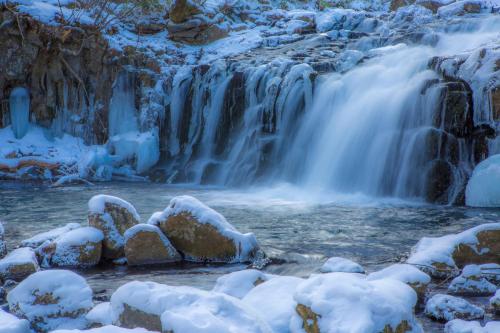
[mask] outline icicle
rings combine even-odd
[[[10,95],[9,100],[9,104],[12,127],[14,135],[17,139],[21,139],[28,132],[29,126],[29,120],[30,98],[29,93],[27,89],[23,87],[18,87],[13,89]]]

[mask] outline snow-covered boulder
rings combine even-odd
[[[112,320],[111,307],[110,302],[104,302],[97,305],[90,311],[86,315],[86,319],[90,327],[97,327],[104,326],[112,324]]]
[[[30,324],[26,319],[20,319],[15,316],[4,311],[0,308],[0,333],[31,333]]]
[[[482,274],[480,266],[476,265],[466,265],[462,271],[461,275],[453,279],[448,288],[448,292],[452,294],[460,295],[475,296],[485,296],[494,294],[496,290],[496,286],[487,280]]]
[[[407,284],[414,289],[418,296],[420,300],[423,300],[427,287],[431,280],[430,276],[415,267],[416,266],[405,264],[394,264],[379,271],[369,274],[367,278],[369,280],[375,280],[384,279],[388,278],[397,280]]]
[[[471,177],[468,182],[465,195],[466,205],[474,207],[500,207],[500,154],[498,155],[494,155],[479,163],[475,168]]]
[[[0,259],[0,279],[7,280],[12,280],[19,281],[23,279],[33,273],[38,271],[39,267],[35,252],[30,248],[18,248],[11,252],[6,256],[2,259]]]
[[[330,332],[334,331],[343,332],[363,332],[367,333],[392,332],[423,332],[414,315],[413,309],[417,301],[417,296],[411,287],[399,281],[392,279],[385,279],[369,281],[363,275],[348,273],[329,273],[312,276],[297,286],[293,299],[297,302],[296,313],[292,318],[290,327],[293,332]]]
[[[106,195],[96,195],[90,199],[88,204],[89,208],[88,222],[90,226],[94,227],[100,230],[104,233],[103,250],[102,254],[104,258],[113,259],[119,258],[124,256],[124,249],[125,241],[124,234],[126,230],[140,223],[140,218],[134,207],[129,203],[117,197]]]
[[[495,263],[500,261],[500,223],[490,223],[474,227],[458,234],[453,234],[435,238],[425,237],[420,240],[414,248],[407,262],[416,266],[420,269],[434,277],[439,278],[447,277],[458,273],[458,268],[461,268],[468,264]]]
[[[64,329],[52,331],[51,333],[154,333],[143,328],[138,328],[130,329],[118,327],[116,326],[108,325],[106,326],[101,327],[85,330],[70,330]]]
[[[150,330],[161,332],[172,332],[176,333],[189,332],[195,333],[200,332],[272,332],[266,323],[250,308],[246,306],[238,299],[221,293],[209,292],[190,287],[174,287],[151,282],[145,282],[133,281],[119,288],[111,297],[111,305],[114,324],[123,327],[143,327]]]
[[[426,316],[435,320],[442,321],[449,321],[455,319],[460,319],[471,320],[483,318],[485,313],[483,309],[468,302],[465,299],[449,295],[440,294],[436,294],[429,299],[426,304],[425,311]]]
[[[70,271],[62,270],[49,270],[35,273],[24,280],[9,293],[7,297],[10,311],[18,317],[27,319],[35,330],[39,332],[46,332],[61,328],[67,328],[82,329],[86,327],[87,323],[84,315],[93,307],[92,296],[92,291],[86,282],[84,278]]]
[[[277,276],[260,284],[248,292],[248,294],[242,299],[245,304],[253,308],[271,327],[276,332],[289,332],[290,320],[295,314],[297,304],[293,297],[294,292],[298,285],[304,281],[303,279],[289,276]]]
[[[41,233],[34,236],[21,242],[21,246],[26,247],[37,248],[44,243],[49,242],[54,240],[65,233],[70,231],[81,227],[80,223],[69,223],[64,226],[53,229],[46,232]]]
[[[437,11],[438,15],[445,18],[447,17],[464,15],[468,13],[478,13],[481,11],[481,7],[483,2],[482,0],[463,0],[461,1],[457,1],[448,5],[440,7]]]
[[[128,265],[140,265],[166,263],[179,261],[182,259],[180,255],[167,238],[157,226],[146,224],[137,224],[125,232],[125,245],[124,249]]]
[[[246,295],[254,288],[264,282],[277,276],[271,274],[267,274],[259,270],[253,269],[247,269],[224,275],[218,278],[214,287],[212,291],[223,293],[241,299]]]
[[[365,272],[362,266],[355,262],[345,258],[337,257],[331,257],[326,261],[320,269],[321,273],[341,272],[352,273],[357,273],[364,274]]]
[[[42,245],[36,250],[41,259],[41,265],[44,267],[91,267],[96,265],[100,262],[102,250],[102,242],[104,238],[102,231],[92,227],[83,227],[72,230],[61,235],[53,241],[49,241]]]
[[[477,321],[467,321],[459,319],[455,319],[446,323],[444,330],[445,333],[495,333],[500,332],[500,321],[491,321],[486,323],[485,326],[481,326],[481,323]]]
[[[489,302],[492,307],[497,314],[500,314],[500,289],[498,289],[493,297],[490,298]]]
[[[7,253],[7,248],[6,243],[4,237],[5,237],[5,233],[3,225],[1,221],[0,222],[0,259],[4,257]]]
[[[257,255],[261,253],[255,236],[251,233],[243,234],[237,231],[222,215],[190,196],[180,196],[172,199],[168,207],[162,212],[154,213],[147,223],[158,226],[187,261],[202,262],[248,262],[253,260]]]
[[[500,264],[491,263],[479,265],[481,271],[481,275],[485,278],[490,282],[496,285],[500,285]]]

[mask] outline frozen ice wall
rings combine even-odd
[[[27,89],[23,87],[17,87],[12,90],[9,99],[9,104],[12,127],[15,137],[18,139],[22,138],[27,132],[29,128],[29,120],[30,98],[29,93]]]

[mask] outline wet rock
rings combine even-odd
[[[65,233],[51,242],[47,242],[41,246],[37,251],[41,259],[42,266],[47,267],[73,267],[86,268],[94,266],[100,262],[102,250],[102,243],[104,236],[100,230],[92,227],[83,227]]]
[[[19,248],[7,254],[7,256],[0,260],[0,278],[3,280],[11,279],[12,280],[18,281],[22,280],[31,274],[38,271],[39,267],[35,253],[31,248]]]
[[[441,294],[437,294],[428,300],[425,309],[425,314],[430,318],[439,321],[449,321],[455,319],[460,319],[471,320],[483,318],[485,313],[483,309],[468,302],[464,299],[453,296]]]
[[[2,259],[7,253],[7,248],[6,243],[4,238],[5,233],[4,228],[1,221],[0,222],[0,259]]]
[[[484,277],[482,275],[481,268],[477,265],[468,265],[464,267],[464,268],[460,276],[453,279],[448,288],[448,292],[452,294],[468,296],[488,296],[493,294],[497,289],[495,285],[491,283]]]
[[[89,225],[102,231],[104,235],[102,254],[103,257],[109,259],[116,259],[124,256],[124,247],[125,243],[124,234],[126,230],[140,223],[140,218],[134,207],[129,203],[119,198],[106,195],[96,195],[89,200],[89,212],[88,219]]]
[[[33,328],[38,332],[48,332],[59,328],[70,327],[74,329],[82,329],[86,327],[85,314],[93,307],[92,296],[92,291],[84,279],[80,276],[70,271],[58,270],[49,270],[35,273],[23,281],[7,295],[10,311],[17,316],[28,320]]]
[[[154,213],[147,223],[158,226],[187,261],[202,262],[251,262],[261,252],[254,234],[243,234],[237,231],[223,216],[191,196],[180,196],[172,199],[169,206],[162,212]]]
[[[128,265],[141,265],[167,263],[180,261],[182,259],[180,255],[167,238],[158,227],[148,224],[138,224],[126,231],[124,235],[125,237],[125,257],[126,255]]]
[[[426,181],[425,188],[425,197],[428,202],[442,204],[447,204],[450,200],[450,191],[454,181],[453,172],[453,168],[448,161],[439,159],[430,162],[425,177]]]
[[[191,0],[174,0],[170,8],[169,13],[169,17],[172,22],[177,23],[182,23],[186,21],[191,17],[195,15],[200,14],[204,11],[202,8]]]
[[[492,105],[491,110],[492,108],[493,119],[496,121],[500,121],[500,87],[496,87],[490,91],[491,101]]]

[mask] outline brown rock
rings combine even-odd
[[[142,311],[131,306],[127,304],[123,304],[124,308],[122,312],[120,313],[119,318],[120,327],[129,328],[144,328],[151,331],[162,332],[162,326],[161,322],[160,315],[152,314]]]
[[[452,256],[457,266],[461,268],[468,264],[478,264],[495,263],[500,264],[500,229],[494,229],[492,230],[484,230],[477,233],[476,236],[478,243],[474,245],[464,243],[460,243],[454,250]]]
[[[167,28],[169,33],[169,38],[174,41],[195,45],[201,45],[206,44],[227,36],[229,31],[227,27],[220,25],[205,18],[197,17],[198,18],[193,18],[181,23],[168,22]]]
[[[180,23],[185,22],[189,18],[195,15],[202,13],[202,8],[190,0],[174,0],[170,8],[169,15],[170,20],[175,23]]]
[[[0,260],[0,279],[5,280],[9,280],[20,281],[39,270],[39,266],[36,257],[35,252],[30,248],[19,248],[7,254],[7,256]]]

